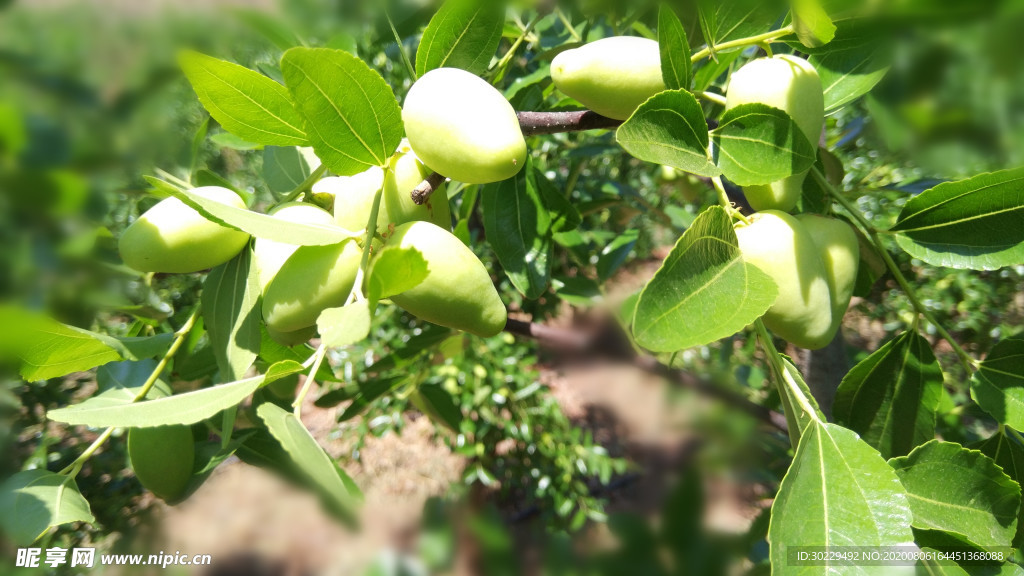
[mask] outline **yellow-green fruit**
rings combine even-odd
[[[859,245],[856,234],[849,224],[838,219],[812,214],[803,214],[796,217],[810,235],[819,250],[831,291],[833,325],[831,330],[833,337],[839,329],[852,297],[856,282],[860,258]]]
[[[262,293],[266,293],[267,287],[287,260],[297,250],[298,246],[265,239],[257,238],[254,243],[254,261],[259,279]],[[295,223],[334,226],[334,217],[328,212],[311,204],[299,202],[295,202],[280,205],[269,213],[277,219]]]
[[[736,71],[731,77],[727,92],[726,110],[745,104],[760,103],[783,110],[790,115],[813,146],[817,147],[824,124],[824,101],[822,84],[816,69],[807,61],[799,57],[790,55],[778,55],[773,57],[754,60]],[[744,190],[748,200],[755,210],[772,210],[792,211],[801,195],[803,183],[806,178],[806,172],[763,186],[747,186]]]
[[[364,230],[368,223],[376,193],[381,190],[384,184],[384,171],[376,166],[353,176],[324,178],[314,185],[313,192],[325,192],[333,194],[335,199],[334,209],[335,223],[346,230],[355,231]],[[377,233],[386,233],[390,221],[385,204],[382,199],[378,213],[377,224]]]
[[[361,258],[361,250],[357,242],[350,240],[337,245],[303,247],[290,257],[267,288],[263,301],[263,316],[269,330],[287,333],[299,331],[314,326],[321,312],[329,308],[340,307],[345,304],[354,284]]]
[[[426,221],[431,222],[447,230],[451,229],[451,217],[445,185],[436,189],[424,205],[417,205],[412,200],[411,193],[430,173],[409,146],[405,140],[397,153],[389,161],[390,168],[385,178],[384,197],[389,220],[396,225],[414,221]]]
[[[515,110],[501,93],[484,80],[464,70],[449,68],[441,68],[430,71],[419,79],[410,89],[404,104],[402,115],[410,145],[422,162],[432,170],[454,180],[470,184],[483,184],[505,180],[517,174],[525,164],[527,149]]]
[[[125,264],[141,272],[171,273],[191,273],[211,268],[229,261],[243,249],[250,238],[248,234],[211,222],[177,198],[166,198],[148,210],[126,229],[119,241],[119,249]],[[192,193],[238,208],[245,209],[244,201],[234,192],[225,188],[211,186],[193,189]]]
[[[195,457],[195,450],[192,432],[188,426],[166,426],[151,428],[133,428],[129,430],[127,443],[129,456],[134,473],[142,485],[161,499],[172,502],[184,495],[192,476]]]
[[[421,252],[429,267],[429,273],[424,282],[412,289],[391,298],[394,303],[423,320],[485,337],[496,335],[504,329],[507,317],[507,311],[484,265],[469,248],[448,231],[428,222],[414,222],[398,226],[388,241],[388,246],[399,246],[403,248],[414,248]]]
[[[575,99],[590,109],[606,117],[622,120],[628,119],[639,106],[654,95],[666,89],[662,76],[659,46],[656,41],[637,37],[613,37],[599,40],[558,54],[551,63],[551,77],[556,87],[565,94]]]
[[[783,212],[771,210],[758,213],[751,217],[751,224],[736,229],[740,250],[745,261],[756,266],[771,277],[778,286],[778,298],[763,318],[765,325],[777,335],[798,346],[810,349],[818,349],[828,344],[832,338],[832,305],[827,274],[819,250],[810,234],[796,218]]]
[[[291,347],[306,343],[316,336],[316,326],[309,327],[295,331],[289,332],[281,332],[267,326],[267,332],[271,339],[280,344],[287,347]]]

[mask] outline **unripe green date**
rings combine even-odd
[[[446,230],[451,229],[451,215],[447,197],[446,186],[442,185],[436,189],[424,205],[417,205],[412,200],[411,193],[430,173],[411,149],[407,141],[403,141],[397,153],[389,160],[389,169],[384,180],[384,199],[389,220],[393,224],[398,225],[414,221],[426,221],[431,222]]]
[[[191,273],[215,267],[232,259],[243,249],[250,238],[248,234],[209,221],[196,211],[177,198],[167,198],[150,208],[126,229],[119,240],[119,250],[126,265],[141,272],[168,273]],[[193,193],[237,208],[246,209],[245,204],[237,194],[225,188],[211,186],[193,189]]]
[[[765,325],[774,333],[797,346],[809,349],[818,349],[827,345],[834,335],[831,293],[826,270],[818,248],[810,234],[796,218],[781,211],[769,210],[752,215],[750,224],[736,229],[740,250],[745,261],[756,266],[771,277],[778,286],[778,298],[763,318]]]
[[[743,66],[731,76],[727,92],[726,110],[745,104],[760,103],[782,110],[790,115],[812,145],[817,146],[824,123],[824,100],[822,84],[816,69],[807,61],[799,57],[790,55],[778,55],[773,57],[757,59]],[[744,187],[744,191],[749,202],[755,210],[774,210],[791,211],[799,200],[806,175],[806,171],[768,185]]]
[[[349,240],[337,245],[304,247],[298,250],[288,259],[268,286],[263,301],[263,316],[269,330],[281,333],[289,333],[303,330],[315,325],[320,313],[329,308],[340,307],[345,304],[354,284],[360,264],[362,251],[356,241]]]
[[[661,70],[661,61],[658,42],[643,38],[622,36],[601,39],[578,48],[564,51],[557,55],[552,62],[551,75],[555,86],[563,93],[575,99],[591,110],[607,117],[620,120],[627,120],[639,106],[654,95],[666,89]]]
[[[505,180],[517,174],[524,167],[527,153],[526,145],[515,111],[502,94],[484,80],[466,71],[452,68],[439,68],[426,73],[412,86],[405,100],[402,115],[410,145],[422,162],[432,170],[452,179],[469,184],[483,184]]]
[[[267,287],[287,260],[295,253],[299,246],[282,243],[262,238],[257,238],[254,243],[254,261],[259,279],[262,293],[265,294]],[[280,205],[271,211],[270,215],[278,219],[295,223],[334,226],[334,217],[328,212],[311,204],[299,202],[293,202]]]
[[[860,259],[859,243],[856,234],[849,224],[838,219],[812,214],[801,214],[796,217],[811,236],[821,256],[829,284],[832,303],[832,335],[838,332],[855,289]]]
[[[370,217],[375,196],[384,186],[384,171],[376,166],[353,176],[324,178],[314,185],[313,190],[327,192],[334,195],[334,211],[335,223],[340,227],[353,232],[365,229]],[[385,203],[382,199],[378,212],[377,233],[387,232],[390,221]]]
[[[127,446],[131,465],[137,478],[144,487],[165,501],[173,502],[184,495],[192,476],[195,459],[195,445],[190,427],[181,425],[150,428],[130,428],[128,434]]]
[[[428,277],[421,284],[410,290],[391,298],[394,303],[414,315],[426,321],[485,337],[493,336],[503,331],[507,317],[507,311],[484,265],[469,248],[448,231],[428,222],[413,222],[397,226],[386,245],[414,248],[421,252],[429,267]]]

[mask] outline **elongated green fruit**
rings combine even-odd
[[[422,162],[432,170],[457,181],[469,184],[483,184],[505,180],[517,174],[525,164],[527,149],[515,111],[502,94],[484,80],[466,71],[452,68],[439,68],[426,73],[411,88],[405,101],[402,115],[410,145]]]
[[[754,60],[737,70],[731,77],[727,92],[726,110],[745,104],[760,103],[780,109],[789,114],[813,146],[818,144],[824,123],[824,101],[822,84],[816,69],[807,61],[799,57],[790,55],[778,55],[773,57]],[[747,198],[754,210],[775,210],[791,211],[799,200],[806,172],[763,186],[750,186],[743,188]]]
[[[860,259],[859,244],[856,234],[849,224],[838,219],[812,214],[803,214],[796,217],[811,236],[821,256],[829,283],[832,303],[832,337],[840,329],[843,318],[847,310],[855,288]]]
[[[346,230],[355,231],[364,230],[367,225],[376,193],[384,187],[384,171],[376,166],[354,176],[324,178],[314,185],[313,191],[333,194],[335,199],[334,208],[335,223]],[[385,204],[382,200],[378,213],[377,233],[386,233],[390,221]]]
[[[552,80],[559,90],[601,115],[618,120],[627,120],[639,106],[654,95],[666,89],[662,76],[659,46],[656,41],[635,37],[624,36],[601,39],[578,48],[565,51],[557,55],[552,62],[551,69]]]
[[[389,170],[385,176],[384,197],[390,221],[396,225],[414,221],[429,221],[448,231],[451,227],[451,217],[445,185],[438,187],[423,206],[412,202],[411,193],[430,173],[411,149],[407,141],[403,141],[396,155],[390,159]]]
[[[265,239],[257,238],[254,243],[254,262],[256,266],[261,288],[261,292],[265,294],[267,287],[287,260],[297,250],[298,246]],[[278,206],[269,213],[274,217],[288,222],[329,226],[334,226],[334,218],[330,213],[314,205],[300,202],[293,202]]]
[[[783,212],[771,210],[753,214],[751,224],[736,229],[740,250],[745,261],[754,265],[769,275],[777,283],[779,296],[763,318],[765,324],[773,333],[798,346],[810,349],[826,347],[834,335],[832,328],[832,306],[828,277],[817,246],[810,234],[796,218]]]
[[[429,267],[428,277],[415,288],[391,298],[394,303],[423,320],[485,337],[493,336],[503,331],[507,317],[507,311],[484,266],[472,251],[450,232],[428,222],[414,222],[397,226],[388,241],[388,246],[412,247],[421,252]]]
[[[354,284],[361,259],[361,249],[356,241],[349,240],[340,244],[327,246],[311,246],[299,248],[285,263],[267,288],[263,301],[263,315],[269,331],[289,333],[303,330],[315,325],[320,313],[327,309],[344,306]]]
[[[142,272],[169,273],[191,273],[215,267],[232,259],[243,249],[250,238],[248,234],[211,222],[177,198],[167,198],[149,209],[125,230],[119,241],[119,249],[123,260],[129,267]],[[229,189],[211,186],[196,188],[192,192],[201,196],[242,209],[247,208],[241,198]]]
[[[157,496],[166,501],[172,502],[184,495],[192,475],[195,459],[195,450],[192,432],[188,426],[177,425],[151,428],[133,428],[129,430],[127,443],[129,456],[134,473],[143,486]]]

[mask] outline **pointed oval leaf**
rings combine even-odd
[[[272,192],[279,195],[288,193],[297,188],[309,177],[310,169],[300,150],[296,147],[281,147],[267,146],[263,152],[263,163],[262,172],[264,180]]]
[[[35,541],[50,528],[73,522],[95,523],[88,503],[82,495],[72,477],[53,473],[46,470],[37,469],[17,473],[6,480],[0,488],[0,525],[17,544],[28,545]]]
[[[247,248],[232,260],[211,270],[204,283],[201,299],[204,322],[222,377],[232,381],[240,380],[256,359],[261,344],[260,315],[257,307],[260,299],[260,286],[252,260],[251,250]]]
[[[486,237],[503,268],[515,287],[529,299],[539,298],[550,284],[552,243],[551,238],[551,218],[540,197],[532,174],[534,170],[532,160],[528,159],[526,167],[516,177],[484,187],[481,192]]]
[[[792,546],[905,546],[914,543],[910,525],[912,515],[908,496],[896,475],[876,451],[849,429],[815,420],[804,432],[792,464],[783,481],[772,507],[768,536],[773,574],[855,574],[860,572],[852,570],[846,573],[840,564],[810,568],[793,565],[787,561],[787,547]]]
[[[486,71],[501,41],[505,18],[505,2],[497,0],[447,0],[429,22],[422,36],[416,56],[416,74],[421,76],[433,69],[445,67],[462,69],[478,75]]]
[[[810,47],[821,47],[831,42],[836,34],[836,27],[821,4],[821,0],[791,0],[792,23],[797,37],[803,45]]]
[[[282,60],[282,69],[286,83],[303,118],[309,139],[317,155],[335,174],[344,176],[357,174],[373,166],[384,167],[400,143],[403,133],[401,110],[391,89],[381,76],[358,58],[344,51],[324,48],[294,48],[287,51]]]
[[[1024,430],[1024,338],[1009,338],[998,342],[971,378],[971,396],[974,401],[1000,423],[1018,430]]]
[[[722,117],[719,127],[712,132],[714,160],[725,176],[735,183],[742,186],[768,184],[809,170],[816,158],[816,146],[811,143],[788,114],[781,110],[761,104],[745,104],[728,110]]]
[[[14,306],[0,306],[0,326],[4,327],[0,340],[0,357],[11,356],[21,359],[21,376],[27,381],[35,381],[64,376],[76,372],[88,370],[104,364],[123,359],[118,351],[90,332],[63,324],[46,316]]]
[[[913,527],[921,529],[942,531],[964,539],[976,546],[983,547],[1009,546],[1016,532],[1018,511],[1021,501],[1021,487],[1006,475],[992,459],[978,451],[968,449],[956,443],[934,440],[917,448],[907,456],[894,459],[890,462],[908,493],[913,514]]]
[[[666,87],[672,90],[689,89],[692,76],[691,51],[685,28],[672,8],[667,4],[662,4],[659,11],[658,20],[658,38],[661,60],[662,74]]]
[[[1005,430],[995,434],[990,438],[969,447],[980,451],[995,461],[1011,479],[1020,484],[1024,483],[1024,446],[1017,440],[1009,436]],[[1018,513],[1017,533],[1012,544],[1018,547],[1024,537],[1024,505]]]
[[[908,332],[888,342],[852,369],[843,379],[838,389],[833,409],[836,422],[857,432],[886,458],[906,455],[917,446],[934,439],[937,407],[942,395],[943,374],[927,340],[915,332]]]
[[[777,287],[768,275],[743,261],[730,217],[719,207],[712,207],[701,214],[679,240],[661,267],[642,292],[637,304],[633,327],[634,336],[640,345],[655,352],[673,352],[710,343],[735,334],[765,313],[777,298]]]
[[[885,42],[877,42],[846,50],[830,52],[823,55],[813,55],[809,60],[819,73],[823,87],[826,114],[835,111],[869,93],[885,76],[889,71],[892,52]]]
[[[981,270],[991,270],[1024,263],[1024,167],[1011,170],[984,174],[963,181],[943,183],[912,198],[906,203],[892,231],[898,232],[897,241],[902,248],[913,256],[935,266]]]
[[[628,153],[641,160],[667,165],[701,176],[712,177],[720,175],[721,171],[708,157],[709,136],[707,124],[701,107],[692,94],[684,90],[671,90],[656,94],[639,107],[629,119],[616,130],[616,139]]]
[[[361,300],[340,308],[328,309],[321,313],[317,321],[317,325],[323,344],[329,347],[336,348],[345,347],[363,340],[369,335],[371,324],[371,314],[368,300]]]
[[[403,293],[416,287],[426,279],[429,273],[429,266],[422,253],[414,248],[403,248],[392,246],[381,250],[375,258],[369,273],[369,296],[371,300],[376,301]]]
[[[188,50],[180,55],[179,62],[203,105],[224,129],[247,141],[260,144],[281,146],[304,145],[307,141],[301,117],[295,109],[286,88],[268,77],[245,67]]]

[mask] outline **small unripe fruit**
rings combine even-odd
[[[414,315],[426,321],[485,337],[493,336],[503,331],[507,317],[507,311],[484,265],[469,248],[448,231],[428,222],[414,222],[398,226],[386,245],[418,249],[429,266],[428,276],[421,284],[410,290],[391,298],[394,303]]]
[[[411,88],[405,100],[402,115],[410,145],[422,162],[432,170],[457,181],[469,184],[483,184],[505,180],[517,174],[525,164],[527,148],[515,111],[502,94],[484,80],[464,70],[449,68],[434,69],[420,78]]]
[[[403,141],[398,153],[390,159],[388,172],[385,177],[384,196],[389,220],[396,225],[414,221],[426,221],[431,222],[447,230],[451,229],[451,217],[445,185],[438,187],[424,205],[417,205],[412,200],[411,193],[430,173],[409,146],[407,141]]]
[[[803,214],[796,217],[810,235],[818,249],[825,269],[830,288],[830,293],[833,306],[832,311],[833,326],[831,331],[833,336],[840,328],[855,288],[860,258],[859,244],[856,234],[849,224],[838,219],[812,214]]]
[[[283,243],[262,238],[257,238],[254,243],[254,261],[259,279],[262,293],[266,293],[267,287],[291,255],[297,250],[298,246]],[[294,223],[334,226],[334,218],[330,213],[314,205],[300,202],[295,202],[280,205],[269,213],[275,218]]]
[[[335,197],[334,211],[335,223],[340,227],[353,232],[365,229],[370,217],[375,194],[384,187],[384,170],[375,166],[354,176],[324,178],[314,185],[313,190],[331,193]],[[385,203],[382,201],[378,210],[377,233],[385,233],[390,222]]]
[[[180,425],[149,428],[131,428],[128,433],[127,447],[132,467],[137,478],[144,487],[165,501],[173,502],[184,495],[192,476],[195,459],[195,447],[191,427]]]
[[[778,286],[778,298],[762,319],[767,327],[781,338],[803,348],[818,349],[827,345],[834,335],[832,328],[832,305],[828,278],[818,248],[810,234],[796,218],[783,212],[771,210],[758,213],[751,217],[751,224],[736,229],[740,250],[745,261],[756,266],[771,277]]]
[[[243,249],[250,238],[248,234],[209,221],[196,211],[177,198],[167,198],[150,208],[125,230],[119,241],[119,250],[126,265],[141,272],[169,273],[191,273],[215,267],[232,259]],[[247,208],[242,199],[229,189],[211,186],[196,188],[191,193],[241,209]]]
[[[655,94],[666,90],[661,70],[661,61],[658,42],[638,37],[612,37],[589,43],[579,48],[564,51],[555,57],[551,65],[551,76],[556,88],[601,115],[618,120],[627,120],[638,107]]]
[[[361,259],[361,250],[357,242],[349,240],[337,245],[303,247],[290,257],[267,288],[263,301],[263,316],[269,330],[287,333],[303,330],[315,325],[320,313],[329,308],[344,306],[354,284]]]
[[[726,110],[745,104],[760,103],[782,110],[790,115],[812,145],[817,146],[824,123],[824,100],[822,84],[816,69],[807,61],[791,54],[753,60],[732,74],[727,91]],[[799,200],[806,172],[766,185],[745,187],[744,191],[749,202],[755,210],[775,210],[791,211]]]

